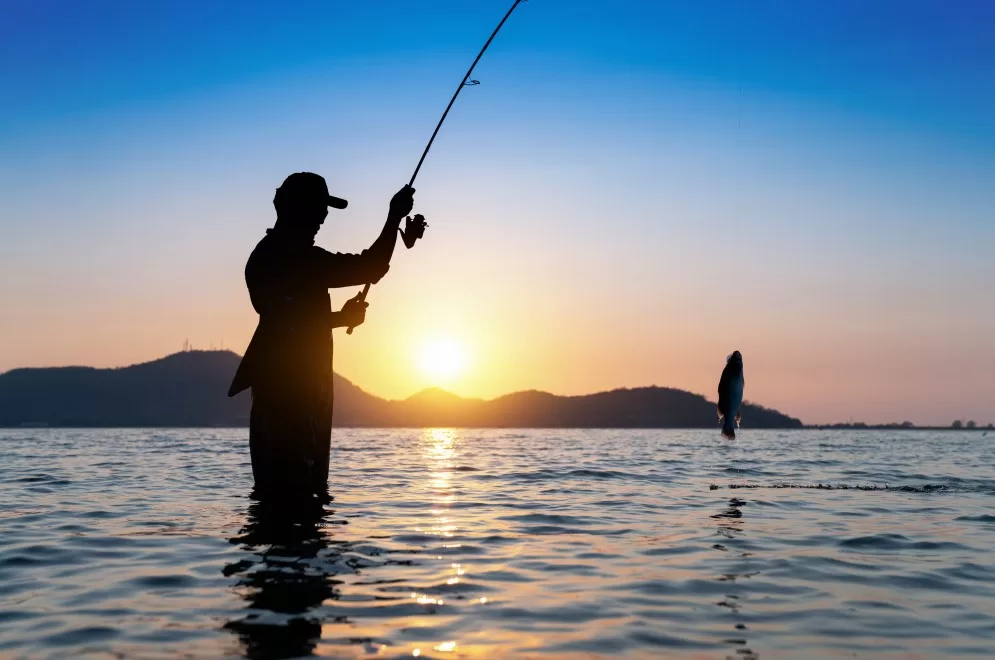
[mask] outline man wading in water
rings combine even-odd
[[[244,273],[253,307],[259,315],[259,323],[231,384],[229,397],[251,387],[250,454],[256,489],[260,495],[316,495],[326,499],[333,403],[332,380],[333,328],[358,326],[364,322],[367,305],[361,294],[347,301],[339,312],[332,311],[327,289],[377,283],[388,271],[401,221],[412,210],[414,189],[405,185],[391,200],[387,219],[379,237],[361,254],[331,253],[313,244],[316,235],[328,214],[328,207],[345,208],[347,201],[330,196],[324,178],[314,173],[294,173],[286,179],[273,198],[278,220],[250,254]],[[409,221],[405,243],[410,245],[424,232],[424,221],[418,216]]]

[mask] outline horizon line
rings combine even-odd
[[[985,431],[995,429],[995,423],[978,423],[973,420],[955,420],[949,425],[917,425],[910,421],[869,423],[854,420],[810,424],[777,409],[744,399],[743,404],[777,413],[789,418],[797,419],[801,424],[801,429],[834,429],[887,430],[948,430]],[[710,403],[715,403],[707,395],[678,387],[655,385],[620,387],[583,394],[562,394],[536,389],[515,390],[489,399],[464,396],[436,386],[430,386],[417,391],[405,398],[391,399],[364,390],[347,377],[333,370],[334,374],[365,394],[376,397],[386,402],[404,402],[423,394],[437,392],[465,401],[490,402],[517,394],[534,393],[563,398],[578,398],[614,392],[642,389],[660,389],[676,391],[700,397]],[[150,364],[188,353],[208,353],[231,354],[241,359],[242,355],[231,349],[219,348],[197,349],[186,343],[183,349],[160,357],[126,365],[107,367],[98,367],[77,364],[35,367],[16,367],[0,373],[0,377],[19,370],[65,369],[80,368],[98,371],[113,371]],[[344,425],[337,428],[382,428],[371,426],[352,426]],[[198,427],[172,426],[162,428],[202,428]],[[243,428],[242,427],[222,427],[204,427],[205,428]],[[147,428],[143,427],[107,427],[112,428]],[[23,426],[14,427],[0,427],[1,428],[27,428]],[[45,428],[75,428],[71,427],[49,427]],[[489,427],[465,427],[470,428],[493,428]],[[436,428],[432,427],[409,427],[414,428]],[[492,427],[497,428],[519,428],[515,427]],[[627,427],[604,427],[609,428],[631,428]]]

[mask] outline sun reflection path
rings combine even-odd
[[[431,503],[429,511],[431,518],[427,524],[413,527],[421,535],[440,537],[439,547],[445,550],[444,555],[434,555],[442,568],[443,575],[437,578],[447,586],[460,590],[468,578],[466,566],[460,553],[463,546],[455,537],[467,531],[459,529],[453,508],[457,501],[457,487],[452,481],[460,469],[457,464],[461,442],[460,434],[454,429],[435,428],[425,430],[422,441],[424,459],[428,469],[428,479],[419,486],[426,491],[425,497]],[[444,606],[451,608],[458,604],[449,602],[448,590],[442,588],[443,593],[438,593],[438,587],[436,593],[410,592],[410,600],[425,607],[427,612],[435,614]],[[436,641],[422,640],[409,646],[408,652],[414,657],[419,657],[430,649],[443,654],[456,653],[459,642],[453,638]],[[489,602],[487,596],[468,600],[460,592],[453,597],[464,605],[484,606]],[[468,657],[467,652],[475,657],[474,644],[459,648],[459,657]],[[447,564],[441,564],[441,560],[446,560]]]
[[[425,456],[429,464],[429,487],[433,504],[431,509],[432,523],[428,530],[417,526],[414,530],[418,533],[452,539],[457,531],[451,513],[451,509],[457,498],[452,484],[453,462],[456,456],[459,437],[455,430],[435,428],[425,430],[424,440]],[[419,604],[429,606],[445,606],[445,598],[411,591],[410,598]],[[449,566],[453,574],[445,580],[447,585],[458,585],[466,572],[462,562],[454,561]],[[445,653],[456,651],[457,642],[453,640],[446,640],[434,646],[434,650]],[[445,549],[461,548],[462,543],[441,543]],[[412,650],[412,656],[419,656],[422,652],[419,647]],[[487,602],[484,597],[480,603]],[[437,559],[444,559],[440,554]]]
[[[427,429],[426,434],[427,446],[426,451],[427,457],[431,464],[430,486],[434,493],[435,503],[431,512],[435,523],[427,533],[445,537],[452,537],[456,527],[450,521],[450,508],[457,498],[452,488],[452,461],[456,454],[457,433],[451,429]]]

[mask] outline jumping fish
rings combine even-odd
[[[718,401],[717,405],[719,420],[722,425],[722,436],[734,440],[736,436],[736,429],[739,425],[741,417],[740,409],[743,401],[745,382],[744,378],[742,357],[739,351],[734,351],[727,359],[727,363],[723,369],[718,387]]]

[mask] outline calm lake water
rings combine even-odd
[[[995,657],[995,433],[744,431],[734,444],[703,431],[335,430],[333,441],[333,504],[304,510],[271,510],[252,500],[246,430],[0,430],[0,656],[20,658],[340,657],[414,658],[830,658]],[[888,491],[770,488],[779,484],[891,485]]]

